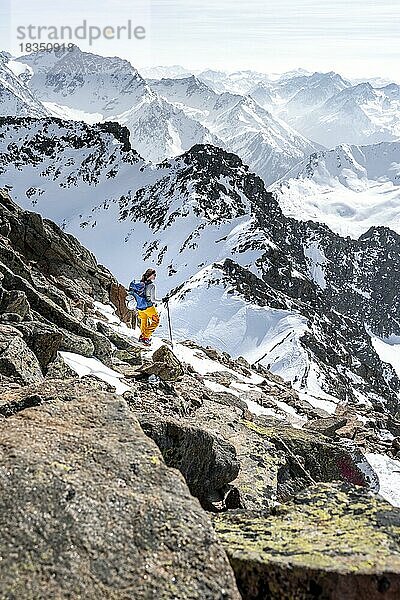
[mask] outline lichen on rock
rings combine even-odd
[[[243,599],[254,600],[261,598],[279,600],[310,600],[314,598],[342,600],[375,599],[394,599],[400,597],[400,512],[383,500],[359,488],[338,484],[320,484],[302,492],[289,503],[262,513],[240,511],[218,515],[214,519],[216,530],[229,556]]]

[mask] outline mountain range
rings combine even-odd
[[[0,105],[3,114],[26,116],[52,116],[92,123],[112,120],[128,127],[131,133],[133,147],[147,160],[155,162],[181,154],[197,143],[210,143],[237,154],[269,185],[284,176],[286,172],[315,152],[344,143],[360,145],[396,140],[399,136],[399,86],[393,82],[379,87],[379,82],[353,83],[334,72],[312,73],[302,70],[285,73],[278,77],[250,71],[227,73],[208,70],[194,74],[180,66],[146,70],[147,80],[127,61],[116,57],[108,58],[84,52],[74,45],[72,51],[37,52],[14,60],[4,52],[2,62],[2,81],[12,77],[12,101],[9,95],[10,83]]]
[[[306,160],[298,164],[281,179],[270,187],[285,214],[300,220],[311,220],[325,223],[334,231],[343,236],[358,237],[374,225],[388,226],[400,234],[400,214],[399,210],[400,190],[400,141],[360,146],[343,144],[331,150],[314,153]]]
[[[141,73],[126,60],[87,53],[74,46],[71,51],[37,52],[18,58],[0,52],[0,459],[0,496],[2,521],[0,595],[9,598],[70,597],[205,600],[254,600],[258,598],[394,598],[399,596],[400,416],[400,190],[399,85],[385,81],[351,81],[334,72],[313,74],[302,69],[274,76],[252,71],[194,73],[178,66],[153,68]],[[149,267],[154,269],[160,324],[151,339],[143,339],[136,314],[126,306],[127,287]]]

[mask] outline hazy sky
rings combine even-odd
[[[16,28],[22,25],[79,25],[85,18],[92,26],[124,25],[128,18],[135,25],[142,25],[147,29],[146,40],[99,40],[92,45],[92,51],[102,54],[119,55],[128,58],[138,67],[144,66],[180,64],[189,68],[254,69],[270,73],[298,67],[314,70],[334,70],[349,76],[380,75],[397,79],[400,63],[400,0],[148,0],[1,0],[0,23],[1,47],[18,52]],[[87,42],[79,42],[81,49],[90,49]]]

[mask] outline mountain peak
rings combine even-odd
[[[244,166],[242,160],[235,154],[227,151],[220,147],[209,144],[196,144],[181,156],[186,164],[188,164],[194,161],[204,164],[209,161],[220,161],[232,168],[241,168]],[[245,170],[247,170],[248,166],[245,166]]]

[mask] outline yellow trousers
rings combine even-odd
[[[150,338],[159,324],[160,319],[157,311],[155,307],[151,306],[144,310],[138,310],[138,317],[140,320],[140,327],[142,336],[146,338]]]

